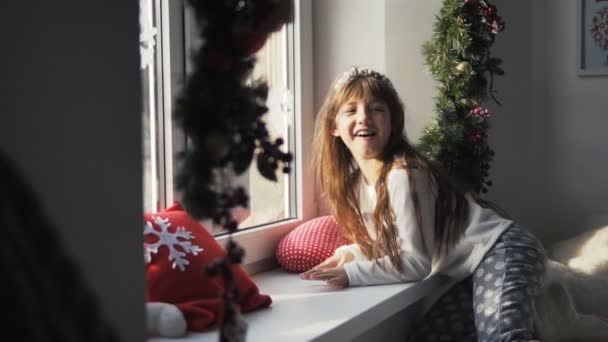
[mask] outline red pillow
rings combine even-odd
[[[219,321],[223,314],[222,294],[224,287],[222,276],[210,277],[205,272],[205,267],[219,257],[223,257],[226,253],[204,226],[189,216],[176,201],[174,205],[158,213],[144,213],[144,244],[147,267],[146,276],[146,301],[151,302],[162,302],[174,304],[181,310],[188,324],[188,331],[204,331]],[[256,285],[245,271],[238,265],[234,265],[232,269],[235,282],[239,292],[238,305],[243,313],[267,307],[271,304],[271,299],[268,295],[260,294]]]
[[[284,237],[279,244],[276,253],[276,257],[280,265],[286,270],[296,272],[301,272],[306,271],[317,265],[332,255],[338,247],[350,243],[341,233],[335,220],[332,216],[323,216],[308,221],[300,225]]]

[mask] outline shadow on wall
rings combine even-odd
[[[0,188],[3,194],[0,198],[0,224],[3,228],[3,237],[0,241],[0,271],[6,276],[3,281],[2,304],[8,306],[10,313],[4,321],[4,326],[17,326],[26,328],[19,331],[20,340],[35,342],[46,341],[120,341],[117,335],[102,316],[98,300],[86,286],[77,264],[67,255],[54,226],[50,223],[33,191],[8,159],[0,153]]]

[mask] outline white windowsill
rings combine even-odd
[[[331,289],[322,281],[302,281],[296,274],[287,272],[281,269],[273,270],[258,274],[253,277],[261,292],[272,296],[273,302],[269,308],[248,313],[243,315],[248,323],[247,341],[349,341],[354,339],[397,314],[439,288],[442,282],[440,278],[432,277],[422,282],[406,284],[398,284],[375,286],[355,287],[344,289]],[[189,341],[193,342],[218,341],[217,329],[204,333],[189,333],[186,337],[175,339],[151,338],[147,342]]]

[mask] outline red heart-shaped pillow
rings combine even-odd
[[[303,272],[308,270],[317,265],[332,255],[338,247],[350,243],[342,234],[333,216],[323,216],[308,221],[298,226],[281,240],[276,251],[276,257],[279,264],[286,270],[294,272]]]

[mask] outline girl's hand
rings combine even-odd
[[[345,252],[333,256],[327,259],[320,264],[305,272],[300,274],[300,278],[306,280],[321,280],[326,281],[329,285],[341,287],[348,287],[348,277],[343,267],[343,264],[354,260],[354,255],[350,252]]]
[[[337,255],[334,255],[328,258],[320,264],[305,272],[300,274],[301,279],[310,280],[309,275],[318,270],[328,269],[332,268],[336,268],[342,266],[343,264],[354,260],[354,255],[350,252],[344,252]]]
[[[343,253],[333,255],[326,259],[321,263],[309,270],[301,274],[304,275],[313,270],[319,269],[332,268],[339,267],[345,264],[345,263],[353,261],[355,259],[355,255],[350,252],[341,252]]]
[[[320,280],[325,281],[328,285],[336,287],[347,287],[349,284],[348,276],[343,266],[337,266],[339,267],[327,268],[314,268],[300,275],[301,278],[307,280]]]

